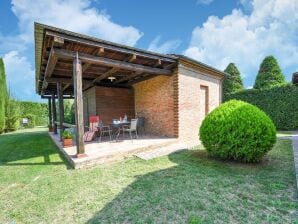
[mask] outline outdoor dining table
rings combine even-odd
[[[130,125],[130,122],[128,121],[123,121],[119,122],[113,122],[109,124],[112,132],[112,138],[117,141],[119,137],[122,127],[126,125]]]

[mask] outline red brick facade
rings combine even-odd
[[[172,137],[176,136],[174,127],[176,123],[174,113],[175,109],[174,98],[174,84],[175,76],[166,77],[168,76],[159,76],[154,78],[138,83],[134,85],[135,99],[135,112],[140,116],[145,117],[145,132],[152,135]]]
[[[88,111],[84,110],[85,114],[88,113],[89,116],[95,114],[99,115],[102,120],[105,124],[109,124],[113,119],[118,119],[121,117],[123,118],[126,113],[129,119],[133,118],[135,117],[134,104],[134,94],[132,89],[116,88],[98,87],[94,87],[89,90],[83,93],[85,97],[84,102],[88,101]],[[85,117],[89,117],[86,114]],[[87,108],[87,106],[84,107]]]
[[[88,109],[89,115],[96,114],[100,115],[102,119],[105,123],[109,123],[114,118],[123,117],[125,113],[130,119],[135,117],[136,115],[145,117],[145,133],[149,135],[173,137],[179,137],[179,139],[189,141],[198,141],[199,127],[207,113],[211,111],[221,103],[221,77],[212,74],[212,71],[202,70],[198,67],[186,64],[179,64],[175,72],[172,76],[158,76],[153,78],[133,85],[133,89],[112,88],[102,87],[94,87],[89,90],[84,92],[84,104],[87,100],[89,104],[84,107]]]

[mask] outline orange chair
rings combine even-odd
[[[88,129],[90,129],[84,133],[84,141],[88,142],[93,141],[96,137],[98,129],[100,119],[99,116],[90,116],[89,119],[89,125]]]

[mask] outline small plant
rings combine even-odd
[[[73,137],[73,135],[71,131],[69,130],[64,130],[62,134],[63,139],[72,139]]]
[[[238,100],[231,100],[221,105],[210,113],[204,120],[200,128],[200,138],[209,155],[223,159],[230,159],[245,162],[258,162],[267,152],[271,150],[276,140],[276,129],[270,118],[262,111],[255,106]]]

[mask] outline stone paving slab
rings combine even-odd
[[[148,160],[163,156],[169,155],[173,153],[181,151],[190,149],[194,147],[196,147],[201,144],[199,141],[189,142],[181,142],[181,141],[177,143],[173,143],[170,145],[158,148],[151,150],[138,153],[135,154],[135,156],[144,160]]]

